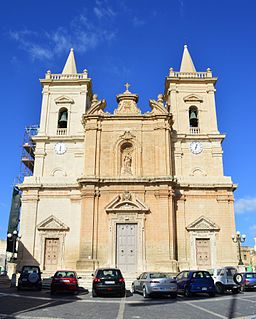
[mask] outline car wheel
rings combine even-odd
[[[143,296],[144,298],[148,298],[149,296],[148,292],[147,291],[145,285],[143,288]]]
[[[122,298],[126,296],[126,291],[125,290],[121,293],[120,297]]]
[[[177,297],[177,293],[174,293],[170,295],[171,300],[172,299],[176,299]]]
[[[191,293],[189,289],[189,287],[185,287],[184,294],[186,297],[191,297],[192,294]]]
[[[137,291],[135,291],[135,287],[133,283],[131,286],[130,292],[131,290],[132,295],[133,294]]]
[[[224,293],[224,289],[222,284],[218,282],[218,284],[217,282],[215,286],[216,288],[216,292],[219,294],[223,294]]]
[[[209,297],[215,297],[215,292],[211,292],[210,294],[209,292]]]
[[[95,290],[93,288],[92,290],[92,297],[97,297],[98,296]]]

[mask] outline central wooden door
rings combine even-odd
[[[44,269],[47,270],[55,270],[58,268],[59,250],[59,239],[53,238],[46,238],[45,241],[45,256],[44,261],[45,261],[44,265]]]
[[[210,239],[196,239],[196,255],[197,265],[199,268],[203,268],[206,269],[206,268],[211,266],[210,246]]]
[[[116,235],[117,233],[116,244],[116,255],[117,267],[121,269],[122,272],[136,272],[137,268],[137,224],[117,224],[117,230]]]

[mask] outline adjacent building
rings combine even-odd
[[[222,142],[226,136],[218,131],[215,101],[215,84],[217,79],[208,68],[205,72],[197,72],[185,45],[181,64],[180,71],[169,70],[162,92],[156,99],[149,100],[151,111],[142,113],[137,103],[139,98],[126,84],[124,92],[116,96],[117,104],[112,114],[105,111],[106,101],[98,99],[92,88],[92,81],[86,69],[81,73],[77,72],[73,49],[71,50],[62,73],[54,74],[48,71],[44,79],[40,80],[43,89],[40,127],[37,135],[32,138],[35,145],[33,176],[27,177],[19,187],[23,191],[20,232],[22,236],[19,246],[18,262],[20,266],[25,263],[38,263],[46,272],[61,268],[72,268],[81,271],[91,271],[99,266],[118,266],[126,273],[134,273],[146,270],[176,271],[187,268],[212,268],[216,266],[237,264],[237,253],[231,237],[235,231],[233,191],[237,188],[230,178],[224,175],[222,157]]]

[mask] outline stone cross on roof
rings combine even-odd
[[[124,86],[126,87],[126,92],[129,92],[129,87],[132,86],[128,83],[127,82]]]

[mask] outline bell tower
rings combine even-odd
[[[33,139],[36,143],[35,162],[34,177],[40,178],[58,176],[72,177],[76,178],[82,174],[83,170],[83,156],[84,130],[81,122],[82,116],[90,106],[92,98],[92,83],[85,69],[82,74],[77,72],[76,64],[73,49],[71,49],[64,67],[61,74],[54,74],[49,71],[46,72],[45,78],[40,80],[42,87],[42,102],[39,134]]]
[[[197,72],[187,47],[185,44],[179,72],[175,71],[171,68],[165,82],[165,97],[174,121],[172,133],[172,168],[174,176],[177,181],[176,198],[177,243],[179,254],[178,261],[181,269],[197,267],[210,268],[220,265],[235,264],[236,260],[236,253],[232,244],[231,237],[235,229],[233,201],[234,201],[233,192],[236,188],[230,177],[224,176],[222,154],[222,142],[226,136],[218,131],[215,101],[215,85],[217,78],[213,76],[209,68],[204,72]],[[220,247],[225,245],[226,249],[221,249]]]
[[[203,176],[214,176],[223,177],[222,150],[221,144],[225,136],[219,133],[217,125],[215,101],[215,85],[217,78],[212,76],[212,71],[208,68],[206,72],[197,72],[187,47],[185,44],[179,73],[175,71],[171,68],[165,83],[165,93],[168,103],[171,107],[174,121],[173,128],[173,137],[175,148],[174,156],[175,160],[175,168],[174,166],[175,175],[183,178],[191,176],[195,174]]]

